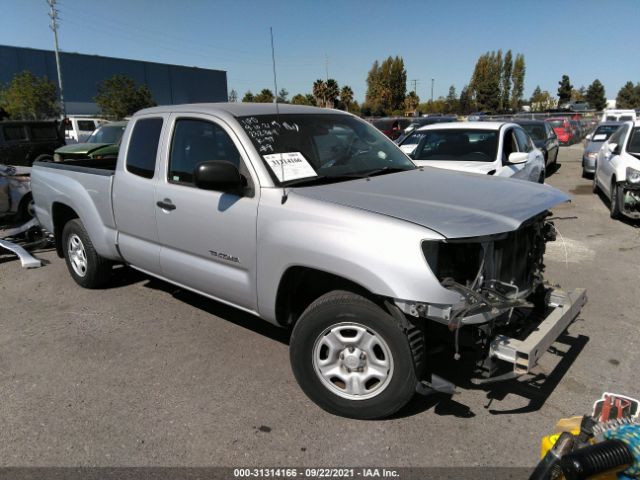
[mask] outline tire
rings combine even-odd
[[[622,199],[621,194],[622,190],[619,189],[617,183],[614,179],[611,186],[610,195],[610,217],[613,219],[620,219],[622,215],[621,216],[621,211],[620,206]]]
[[[63,229],[62,236],[62,249],[67,267],[72,277],[77,284],[85,288],[93,289],[101,287],[110,280],[112,267],[111,262],[98,255],[82,223],[79,219],[73,219],[66,223]]]
[[[359,419],[373,419],[386,417],[398,411],[413,397],[418,382],[419,366],[423,364],[424,346],[422,333],[407,322],[405,325],[371,301],[359,295],[345,291],[332,291],[318,298],[304,311],[294,327],[290,342],[290,361],[295,378],[306,395],[321,408],[336,415]],[[321,374],[323,363],[326,373]]]
[[[597,163],[594,168],[594,172],[592,177],[593,179],[592,188],[592,192],[595,194],[597,194],[599,190],[599,187],[597,183]]]
[[[20,221],[27,221],[34,217],[35,217],[34,204],[33,197],[31,193],[27,193],[22,199],[18,207],[17,214],[17,219]]]
[[[35,158],[34,162],[42,161],[43,162],[53,162],[53,156],[46,154],[42,154]]]
[[[543,170],[542,170],[538,179],[538,183],[543,184],[545,183],[546,175],[545,171]]]

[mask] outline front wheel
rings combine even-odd
[[[64,257],[70,274],[77,284],[85,288],[98,288],[102,286],[110,280],[112,268],[111,262],[99,255],[96,251],[82,223],[79,219],[74,219],[66,223],[62,233],[62,237]]]
[[[422,364],[423,345],[421,332],[410,326],[401,325],[399,321],[373,302],[359,295],[344,291],[334,291],[321,296],[307,308],[294,327],[290,343],[290,358],[293,372],[300,386],[310,399],[322,408],[332,413],[350,418],[367,419],[387,417],[402,408],[414,395],[419,373],[416,366]]]
[[[619,219],[621,216],[621,205],[623,200],[622,195],[623,191],[619,188],[617,182],[614,180],[612,183],[610,193],[610,217],[613,219]]]

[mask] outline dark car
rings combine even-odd
[[[457,116],[445,116],[439,115],[437,116],[431,115],[427,117],[419,117],[413,118],[411,123],[405,128],[400,136],[395,140],[396,145],[403,141],[406,137],[418,128],[424,126],[439,123],[459,122]]]
[[[383,117],[385,118],[374,119],[372,122],[373,126],[384,133],[388,137],[393,140],[397,139],[401,135],[403,131],[415,118],[410,117]]]
[[[547,167],[556,165],[559,148],[559,142],[556,134],[550,123],[540,120],[528,120],[515,118],[512,122],[519,124],[529,135],[533,141],[536,147],[542,151],[545,159],[545,164]]]
[[[34,161],[52,160],[54,151],[65,144],[64,133],[60,123],[56,121],[5,121],[0,123],[0,164],[20,166],[31,166]]]

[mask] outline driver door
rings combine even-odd
[[[188,288],[250,311],[257,309],[256,276],[256,228],[259,190],[248,166],[247,156],[232,130],[222,121],[207,115],[172,115],[170,136],[164,152],[163,171],[156,188],[156,216],[159,240],[161,245],[160,260],[163,276]],[[201,161],[228,161],[237,166],[249,185],[243,195],[200,189],[194,185],[194,169]]]
[[[612,179],[615,172],[615,166],[622,148],[622,144],[625,140],[628,129],[628,125],[623,125],[615,132],[603,146],[604,150],[601,157],[601,163],[598,167],[600,171],[599,182],[604,190],[610,196],[611,185]],[[615,143],[617,145],[616,149],[613,153],[608,150],[608,146]]]

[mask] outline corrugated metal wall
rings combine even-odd
[[[154,99],[159,105],[202,102],[227,102],[227,80],[225,71],[205,69],[140,61],[70,53],[61,53],[61,61],[65,94],[65,101],[68,114],[93,114],[97,112],[97,107],[93,101],[99,83],[116,74],[122,74],[130,77],[138,84],[147,84],[151,91]],[[52,51],[0,45],[0,83],[6,84],[19,72],[28,70],[39,76],[47,76],[57,84],[55,57]]]

